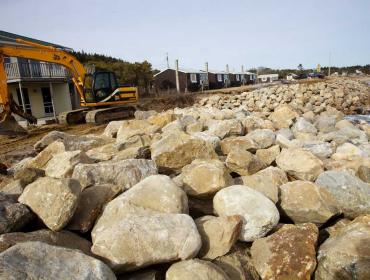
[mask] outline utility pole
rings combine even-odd
[[[242,85],[245,85],[245,76],[244,71],[244,67],[242,64],[241,69],[241,74],[242,72],[241,77],[240,79],[242,80]]]
[[[166,54],[167,68],[168,70],[170,68],[169,63],[168,51]]]
[[[331,72],[331,52],[329,52],[329,64],[328,75],[330,78]]]
[[[176,88],[178,93],[180,93],[180,89],[179,78],[179,66],[178,59],[175,60],[176,74]]]

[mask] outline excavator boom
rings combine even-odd
[[[129,115],[133,114],[134,107],[123,108],[122,105],[136,103],[138,99],[138,93],[136,87],[123,88],[118,86],[114,73],[106,72],[99,72],[94,75],[93,85],[96,78],[102,80],[105,76],[110,86],[106,88],[86,88],[84,83],[87,75],[85,68],[73,55],[61,49],[51,46],[47,46],[32,42],[27,41],[20,39],[16,39],[16,44],[6,44],[0,45],[0,133],[12,131],[12,124],[14,127],[14,132],[21,130],[11,116],[12,112],[24,118],[30,123],[36,123],[37,120],[31,115],[25,112],[13,99],[7,88],[7,81],[4,66],[4,57],[17,57],[53,63],[61,65],[67,68],[70,72],[72,76],[72,80],[80,97],[81,107],[86,108],[85,110],[80,109],[60,114],[60,121],[68,124],[70,119],[72,123],[76,120],[80,121],[86,115],[85,111],[90,108],[100,107],[101,108],[112,106],[121,106],[122,109],[112,108],[112,110],[104,109],[100,109],[89,113],[88,122],[108,121],[111,113],[113,119],[118,119],[124,117],[129,113]],[[112,81],[116,82],[112,86]]]

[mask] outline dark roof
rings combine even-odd
[[[71,48],[48,42],[20,35],[4,31],[0,30],[0,44],[3,42],[19,45],[20,44],[15,41],[17,38],[25,40],[32,42],[37,43],[48,46],[52,46],[58,48],[68,51],[74,51]]]

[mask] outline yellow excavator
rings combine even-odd
[[[135,111],[135,104],[138,100],[138,91],[136,87],[119,87],[115,73],[107,71],[99,71],[92,74],[88,74],[83,65],[72,55],[63,49],[52,46],[48,46],[20,39],[16,39],[16,44],[4,43],[0,44],[0,134],[12,134],[24,132],[15,120],[12,114],[18,115],[24,118],[32,124],[37,122],[36,118],[24,111],[22,107],[13,100],[12,96],[7,87],[7,79],[4,64],[4,57],[15,57],[24,58],[53,63],[61,65],[67,68],[71,74],[72,80],[79,95],[81,108],[59,114],[58,119],[59,123],[68,124],[80,123],[84,121],[99,124],[114,120],[125,118],[133,115]]]

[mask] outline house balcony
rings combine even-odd
[[[65,82],[70,79],[70,75],[67,69],[60,65],[50,63],[40,62],[30,62],[26,63],[14,62],[12,63],[4,63],[5,70],[7,75],[7,82],[10,83],[23,81],[30,82]]]

